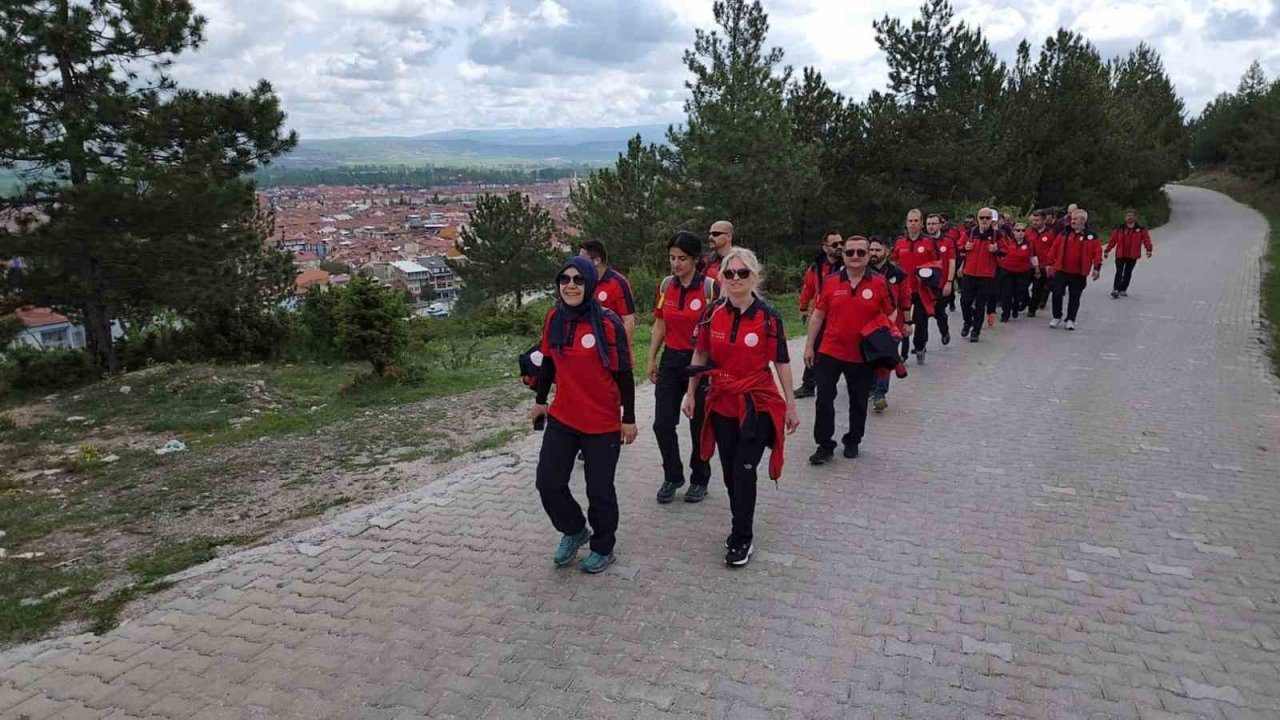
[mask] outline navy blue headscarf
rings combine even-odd
[[[604,329],[604,317],[605,311],[596,297],[596,289],[598,280],[595,267],[590,259],[575,255],[563,265],[557,275],[564,273],[569,268],[575,269],[585,279],[583,302],[576,306],[570,306],[564,303],[557,286],[557,303],[548,328],[548,345],[562,355],[565,346],[572,343],[576,324],[580,319],[588,321],[596,338],[596,349],[606,369],[610,369],[609,356]]]

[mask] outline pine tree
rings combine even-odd
[[[378,376],[385,376],[408,343],[408,319],[410,307],[400,290],[382,285],[369,275],[361,272],[345,288],[329,291],[340,293],[335,304],[336,338],[339,345],[350,359],[369,361]]]
[[[24,256],[26,267],[17,278],[24,301],[66,310],[84,323],[89,351],[98,368],[115,370],[117,363],[111,337],[111,320],[165,306],[193,316],[209,312],[225,316],[259,311],[243,305],[283,284],[282,261],[263,252],[260,216],[251,183],[240,178],[296,145],[296,135],[281,133],[284,117],[271,87],[264,81],[250,91],[223,95],[180,90],[166,73],[174,55],[202,44],[204,21],[186,0],[155,2],[73,2],[69,0],[0,0],[0,97],[6,110],[0,124],[0,167],[20,169],[29,181],[22,195],[3,199],[6,206],[37,206],[50,220],[25,232],[0,235],[0,257]],[[230,298],[227,288],[246,291]]]
[[[513,192],[506,196],[484,195],[479,198],[459,241],[459,249],[467,256],[465,260],[454,263],[455,270],[468,288],[479,288],[487,299],[499,300],[511,294],[517,307],[521,306],[523,292],[548,286],[558,265],[552,247],[555,226],[548,212],[534,204],[523,193]]]

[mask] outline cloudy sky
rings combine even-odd
[[[570,127],[614,126],[680,120],[685,93],[682,51],[691,45],[696,27],[712,27],[711,0],[194,0],[208,22],[204,47],[180,57],[174,73],[184,84],[214,90],[248,87],[262,77],[271,81],[284,100],[291,126],[310,138],[368,135],[410,135],[457,128]],[[1001,56],[1010,59],[1019,40],[1029,37],[1035,48],[1060,25],[1086,34],[1106,56],[1125,53],[1142,39],[1156,47],[1191,112],[1196,113],[1219,92],[1233,89],[1252,59],[1260,60],[1270,79],[1280,73],[1280,0],[955,0],[959,18],[981,26]],[[875,45],[872,20],[885,14],[912,17],[921,1],[764,0],[772,23],[771,43],[784,48],[788,64],[817,66],[834,88],[858,99],[887,82],[884,58]]]

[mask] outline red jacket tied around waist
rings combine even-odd
[[[755,418],[749,415],[750,410],[767,414],[774,425],[773,439],[770,445],[769,477],[776,482],[781,476],[784,460],[786,405],[777,388],[772,372],[768,368],[743,376],[736,376],[724,370],[712,369],[704,371],[703,375],[712,378],[706,401],[706,407],[712,407],[716,399],[731,397],[736,400],[738,421],[745,428],[754,425]],[[709,461],[715,450],[715,435],[709,411],[700,430],[700,451],[702,460]]]

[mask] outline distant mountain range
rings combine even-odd
[[[522,166],[570,164],[601,165],[611,163],[625,150],[628,140],[639,133],[646,142],[665,142],[667,125],[639,125],[611,128],[521,129],[511,130],[455,130],[410,137],[362,137],[335,139],[302,140],[294,151],[272,164],[282,170],[328,168],[353,165]]]

